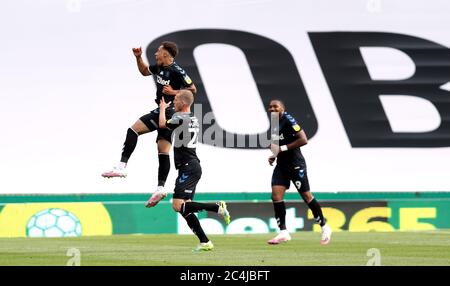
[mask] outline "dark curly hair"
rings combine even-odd
[[[179,51],[178,48],[177,44],[173,42],[167,41],[165,41],[161,44],[165,50],[174,58],[176,57]]]

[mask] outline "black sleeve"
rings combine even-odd
[[[169,129],[173,130],[178,127],[182,125],[183,121],[183,119],[177,116],[173,116],[172,118],[166,121],[166,127]]]
[[[289,120],[290,124],[290,125],[295,132],[296,133],[302,130],[302,129],[301,125],[299,125],[296,119],[289,114],[286,114],[286,118]]]
[[[151,65],[150,64],[149,69],[152,74],[157,74],[159,70],[158,66],[156,65]]]
[[[192,86],[193,83],[191,79],[185,71],[181,68],[180,68],[176,70],[177,78],[178,76],[181,87],[188,87]]]

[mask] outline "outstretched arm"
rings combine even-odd
[[[136,58],[137,64],[139,70],[143,76],[148,76],[152,74],[149,69],[149,65],[146,64],[142,58],[142,48],[140,47],[138,48],[134,48],[132,49],[134,54]]]
[[[168,105],[172,102],[166,103],[163,96],[160,101],[160,106],[159,104],[160,109],[159,118],[159,129],[160,127],[162,129],[167,128],[166,123],[166,116],[165,112]]]

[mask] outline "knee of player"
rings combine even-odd
[[[173,210],[176,212],[180,212],[181,207],[180,209],[180,207],[176,205],[172,205]]]
[[[284,198],[284,196],[280,194],[275,194],[273,192],[271,198],[273,202],[282,201]]]
[[[303,200],[307,203],[310,203],[308,202],[312,201],[313,197],[311,193],[312,192],[307,191],[309,192],[304,192],[300,193],[301,196]]]
[[[130,130],[138,135],[138,136],[146,133],[150,131],[149,130],[147,126],[140,120],[138,120],[130,127],[129,128],[129,132]]]
[[[172,204],[172,207],[175,212],[180,212],[181,214],[182,208],[182,204],[179,203],[174,201]]]

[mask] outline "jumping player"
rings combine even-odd
[[[136,146],[138,140],[138,136],[150,132],[157,130],[158,134],[156,140],[157,144],[159,164],[158,171],[158,185],[157,190],[152,194],[165,196],[167,193],[164,189],[165,182],[170,170],[170,162],[169,153],[171,146],[171,139],[172,131],[167,129],[161,129],[158,124],[160,110],[159,107],[146,114],[141,117],[128,129],[123,148],[120,162],[110,171],[103,173],[102,176],[107,178],[118,177],[127,177],[126,168],[128,161]],[[178,53],[178,48],[175,43],[166,41],[161,44],[155,53],[156,65],[147,65],[142,58],[142,48],[133,48],[133,52],[136,58],[138,68],[143,76],[148,76],[152,75],[156,76],[157,88],[155,103],[158,105],[163,97],[167,102],[173,101],[175,96],[181,88],[189,90],[194,94],[196,93],[196,88],[192,81],[185,71],[174,60]],[[173,107],[165,109],[169,118],[173,115],[174,111]]]

